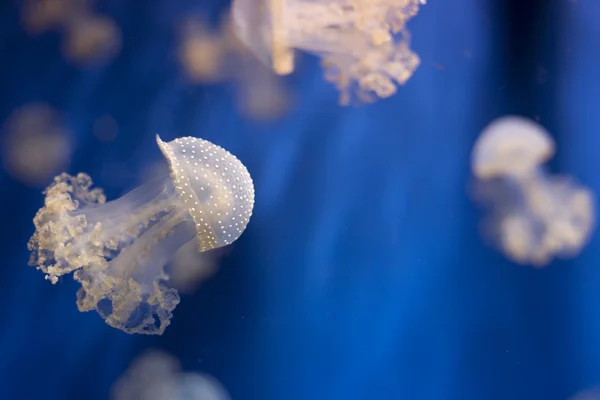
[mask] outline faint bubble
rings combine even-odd
[[[116,139],[119,131],[118,125],[116,121],[111,115],[106,115],[101,117],[94,121],[93,130],[95,136],[100,140],[104,142],[110,142]]]
[[[286,75],[294,71],[294,48],[319,56],[322,60],[326,80],[335,84],[340,92],[340,104],[349,104],[354,96],[361,102],[368,102],[391,96],[397,91],[396,85],[402,85],[409,79],[420,64],[420,58],[410,50],[410,36],[405,24],[418,13],[422,1],[414,0],[391,1],[387,0],[369,0],[362,2],[349,2],[342,0],[319,2],[308,0],[283,1],[279,0],[233,0],[232,13],[237,35],[256,57],[280,75]]]
[[[106,62],[112,60],[119,52],[121,48],[121,33],[119,28],[113,20],[106,16],[101,16],[88,14],[84,14],[71,20],[66,28],[66,36],[63,43],[63,53],[65,57],[77,63],[86,64],[93,64]]]
[[[113,386],[111,390],[111,400],[230,400],[229,395],[220,382],[210,375],[193,372],[182,372],[180,362],[173,356],[158,350],[150,350],[137,358]]]
[[[47,184],[52,177],[67,166],[70,160],[72,148],[70,134],[63,125],[59,113],[49,106],[42,104],[30,104],[14,111],[3,127],[3,145],[2,150],[5,169],[12,177],[26,184],[33,186],[39,186]]]
[[[590,190],[579,185],[571,177],[556,175],[552,176],[541,165],[554,155],[555,145],[548,132],[536,122],[522,117],[510,116],[497,119],[488,125],[477,140],[472,153],[472,169],[476,180],[475,199],[488,208],[489,213],[484,223],[484,234],[498,246],[506,256],[516,262],[540,267],[546,265],[556,257],[574,257],[588,242],[595,223],[594,197]]]

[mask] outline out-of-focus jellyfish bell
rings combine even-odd
[[[0,131],[2,160],[6,171],[14,178],[28,185],[35,186],[44,186],[49,179],[68,165],[72,151],[72,136],[64,124],[60,115],[56,110],[45,104],[39,103],[32,103],[15,110],[11,115]]]
[[[479,199],[491,206],[491,218],[487,219],[489,232],[506,256],[519,263],[540,266],[546,265],[556,256],[573,256],[579,253],[590,237],[594,224],[594,200],[591,192],[575,183],[572,179],[562,176],[551,176],[540,166],[554,154],[555,144],[547,131],[534,121],[522,117],[511,116],[498,119],[486,127],[475,144],[472,154],[472,170],[477,180]]]
[[[82,285],[78,293],[77,305],[82,312],[96,309],[109,325],[129,333],[161,334],[170,322],[173,310],[180,300],[177,291],[164,285],[169,278],[163,267],[175,252],[194,237],[201,252],[228,245],[237,239],[245,229],[251,216],[254,202],[253,182],[246,168],[237,158],[222,148],[202,139],[187,137],[165,143],[157,136],[158,145],[170,164],[170,175],[147,183],[118,199],[106,203],[101,189],[91,189],[92,182],[89,176],[81,173],[74,177],[62,173],[45,191],[45,206],[39,210],[34,220],[36,231],[27,245],[32,252],[31,264],[43,271],[52,283],[56,283],[60,276],[74,271],[74,279]]]
[[[62,51],[66,58],[83,65],[99,64],[110,61],[121,51],[121,32],[114,20],[108,17],[84,13],[71,18],[65,26],[67,34],[62,46]]]
[[[360,100],[369,101],[368,94],[373,92],[378,97],[388,97],[396,92],[396,84],[404,84],[412,75],[420,63],[418,56],[410,50],[406,22],[418,13],[421,0],[233,0],[232,15],[238,36],[255,55],[278,74],[285,75],[294,71],[294,48],[321,56],[326,72],[326,80],[335,82],[342,94],[341,102],[347,105],[350,87],[357,83]]]
[[[506,175],[516,177],[534,172],[537,167],[547,161],[555,152],[554,143],[547,131],[541,125],[525,118],[511,116],[497,119],[487,126],[474,147],[472,163],[475,175],[481,179],[488,179],[498,176]]]
[[[26,30],[32,34],[39,34],[47,30],[52,29],[59,28],[75,16],[85,11],[88,6],[88,1],[84,0],[24,0],[20,2],[22,8],[22,12],[21,16]]]
[[[230,400],[230,396],[220,382],[212,376],[193,372],[182,372],[179,361],[171,355],[157,350],[150,350],[145,353],[135,360],[130,367],[115,384],[111,391],[111,399],[116,400]]]

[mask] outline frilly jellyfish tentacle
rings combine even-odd
[[[244,231],[252,213],[254,198],[253,182],[247,170],[239,160],[224,149],[202,139],[182,138],[166,144],[157,137],[157,141],[171,167],[171,176],[156,179],[107,204],[101,189],[91,189],[92,182],[88,175],[80,174],[75,177],[65,174],[59,175],[46,191],[45,205],[34,218],[36,230],[28,245],[32,253],[31,264],[42,270],[53,284],[60,276],[75,271],[74,277],[81,285],[77,302],[80,311],[96,310],[109,325],[129,333],[161,334],[169,324],[173,309],[179,302],[177,291],[166,286],[169,277],[163,268],[174,253],[186,243],[195,238],[201,251],[225,246],[236,240]]]
[[[89,226],[85,218],[73,212],[81,205],[94,206],[104,204],[106,198],[100,189],[89,190],[92,184],[91,178],[85,174],[78,174],[76,178],[64,173],[55,178],[54,182],[45,191],[45,207],[39,210],[34,219],[36,231],[28,243],[28,248],[31,252],[30,265],[34,266],[46,273],[45,277],[53,283],[57,282],[59,276],[69,273],[80,267],[70,252],[71,247],[76,243],[76,237],[88,230],[94,233],[94,228]],[[99,263],[104,256],[101,248],[90,249],[89,263]]]
[[[102,279],[98,279],[98,274],[90,274],[84,269],[75,272],[75,279],[81,283],[82,287],[78,293],[78,306],[81,311],[87,311],[96,308],[110,326],[132,333],[162,333],[168,325],[174,309],[180,301],[176,291],[165,286],[162,282],[169,280],[164,270],[164,266],[173,254],[196,235],[194,224],[189,215],[176,211],[172,211],[141,235],[132,245],[128,247],[109,263],[106,269],[101,273]]]

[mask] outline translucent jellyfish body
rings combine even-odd
[[[186,137],[165,143],[157,136],[158,145],[170,164],[170,175],[150,181],[118,199],[106,203],[101,189],[93,189],[90,177],[82,173],[74,177],[62,173],[45,191],[45,206],[39,210],[34,220],[36,230],[28,245],[32,255],[30,263],[45,273],[47,279],[54,283],[64,274],[74,272],[74,279],[82,285],[76,297],[79,311],[97,310],[109,325],[129,333],[162,334],[170,322],[173,310],[180,300],[176,290],[166,286],[169,277],[164,267],[172,255],[188,241],[195,239],[200,250],[205,251],[228,245],[237,239],[246,228],[252,213],[254,198],[253,182],[246,168],[237,158],[222,148],[202,139]]]
[[[291,73],[294,68],[294,48],[320,56],[326,71],[326,80],[334,82],[342,93],[341,104],[348,104],[351,88],[356,87],[360,101],[370,101],[377,97],[388,97],[396,92],[396,84],[404,84],[412,75],[420,63],[418,56],[409,49],[410,37],[406,28],[406,22],[416,15],[423,0],[233,0],[232,13],[238,36],[257,56],[264,63],[272,67],[275,72],[282,75]]]
[[[59,113],[48,105],[41,103],[32,103],[15,110],[0,131],[3,164],[7,172],[14,178],[30,186],[44,186],[52,176],[64,169],[69,162],[71,157],[72,145],[71,134],[66,128]]]
[[[496,120],[486,127],[475,144],[472,154],[472,169],[477,181],[477,198],[491,208],[491,214],[487,220],[487,232],[508,258],[522,264],[544,266],[557,256],[567,257],[577,255],[587,242],[593,229],[595,216],[593,195],[589,190],[580,186],[567,176],[551,176],[541,165],[554,154],[555,144],[546,130],[534,121],[516,116],[508,116]]]
[[[221,383],[211,376],[194,372],[183,372],[178,360],[169,354],[156,350],[149,350],[133,362],[131,366],[115,384],[111,391],[111,399],[116,400],[230,400],[229,395]]]

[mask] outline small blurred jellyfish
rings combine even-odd
[[[31,34],[37,35],[49,30],[61,30],[64,34],[62,49],[63,55],[69,60],[82,65],[88,65],[110,61],[121,50],[121,36],[120,29],[111,17],[99,15],[92,10],[92,2],[88,0],[24,0],[22,6],[21,15],[25,29]]]
[[[188,294],[193,293],[200,283],[212,277],[218,271],[218,264],[223,252],[219,249],[203,252],[200,251],[192,240],[184,245],[175,253],[168,266],[169,284],[179,292]]]
[[[228,50],[228,44],[222,35],[216,30],[211,29],[207,27],[207,22],[202,18],[188,19],[183,25],[181,35],[182,37],[178,52],[179,60],[190,79],[194,82],[206,83],[217,82],[225,78],[224,64],[223,59]]]
[[[190,80],[194,83],[217,83],[227,81],[232,81],[238,90],[238,102],[240,110],[247,116],[261,120],[277,118],[289,110],[291,96],[278,79],[271,71],[259,62],[237,38],[233,31],[230,14],[222,18],[220,27],[211,29],[202,17],[191,18],[183,24],[180,34],[182,38],[178,54],[180,62]]]
[[[156,350],[149,350],[136,359],[129,368],[111,388],[111,400],[230,400],[229,394],[219,381],[211,376],[194,372],[182,372],[180,364],[176,358],[164,352]]]
[[[110,61],[121,51],[121,32],[114,20],[106,16],[95,15],[90,13],[83,13],[69,20],[65,27],[66,36],[63,42],[62,50],[65,57],[70,60],[83,65],[98,64]]]
[[[171,174],[156,178],[118,199],[105,203],[105,196],[100,188],[91,189],[91,177],[81,173],[74,177],[64,173],[56,177],[45,193],[45,206],[39,210],[33,221],[36,229],[27,246],[32,253],[30,264],[43,271],[52,283],[56,283],[60,276],[73,272],[74,279],[81,284],[77,297],[77,304],[80,311],[96,310],[109,325],[129,333],[162,334],[170,322],[173,310],[179,302],[178,290],[167,286],[169,277],[164,267],[175,252],[190,240],[194,240],[202,252],[228,245],[237,239],[245,229],[251,216],[254,202],[254,189],[252,180],[246,168],[237,158],[222,148],[202,139],[187,137],[165,143],[157,136],[158,145],[169,163]]]
[[[321,57],[326,80],[335,84],[341,93],[340,104],[348,105],[354,93],[361,102],[370,102],[393,95],[397,90],[396,85],[404,85],[419,66],[421,60],[410,48],[410,35],[406,27],[406,22],[416,15],[423,0],[233,0],[232,11],[236,32],[242,42],[266,65],[282,76],[294,71],[294,49],[301,50]]]
[[[72,151],[71,134],[67,131],[62,122],[59,113],[49,106],[41,103],[33,103],[15,110],[8,119],[2,128],[2,157],[5,170],[15,179],[25,184],[35,187],[43,185],[54,175],[67,166],[70,160]]]
[[[563,176],[551,176],[541,165],[554,155],[556,145],[547,131],[534,121],[519,116],[507,116],[493,121],[483,131],[474,146],[471,160],[473,172],[476,179],[476,199],[492,210],[485,224],[486,233],[508,258],[518,263],[541,267],[551,262],[554,257],[572,257],[578,254],[588,241],[594,226],[594,198],[589,190],[577,184],[573,179]]]
[[[30,34],[37,35],[49,30],[62,28],[71,19],[85,11],[88,5],[88,0],[24,0],[22,3],[21,17],[25,28]]]

